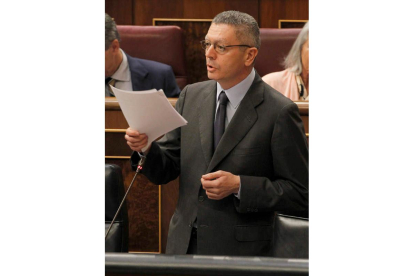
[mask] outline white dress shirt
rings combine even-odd
[[[120,65],[113,75],[110,77],[115,80],[115,84],[113,86],[120,89],[129,91],[133,91],[131,79],[131,74],[130,72],[127,58],[124,52],[123,52],[121,48],[120,50],[122,53],[123,57],[122,61]]]

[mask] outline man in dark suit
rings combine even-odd
[[[142,171],[153,183],[164,184],[180,176],[179,197],[176,209],[170,223],[166,253],[173,254],[271,256],[273,247],[273,226],[274,212],[306,215],[308,211],[308,148],[304,129],[297,105],[263,82],[253,67],[260,45],[259,29],[256,21],[250,15],[234,11],[219,13],[213,20],[202,46],[205,52],[209,81],[188,85],[181,93],[176,105],[177,111],[188,121],[187,125],[167,133],[160,141],[152,143],[146,153],[146,162]],[[125,137],[133,152],[131,159],[132,166],[135,170],[139,159],[138,154],[147,143],[147,135],[128,128]]]
[[[162,89],[167,97],[178,97],[180,90],[176,83],[175,77],[173,72],[171,66],[158,62],[142,59],[135,58],[128,55],[120,49],[120,37],[115,23],[109,15],[105,13],[105,84],[105,96],[114,96],[108,84],[121,89],[132,91],[137,91],[155,89]]]

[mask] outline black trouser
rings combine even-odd
[[[197,254],[197,228],[194,228],[193,226],[191,234],[190,241],[187,252],[187,254]]]

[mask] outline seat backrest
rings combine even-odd
[[[121,38],[120,47],[129,55],[133,57],[150,60],[157,61],[171,66],[173,70],[179,88],[182,89],[187,85],[187,76],[185,68],[184,45],[184,39],[183,30],[177,26],[145,26],[123,25],[118,25],[117,28]]]
[[[121,168],[117,165],[111,164],[105,164],[105,235],[125,194],[125,192]],[[128,216],[126,204],[125,202],[115,221],[105,242],[105,252],[128,252]]]
[[[285,69],[283,63],[284,59],[288,54],[296,39],[301,30],[300,28],[285,29],[267,28],[260,28],[261,47],[259,53],[256,59],[255,68],[261,77],[267,74],[274,72],[282,71]]]
[[[276,214],[274,224],[274,252],[273,257],[282,258],[294,258],[309,259],[309,220],[305,218],[302,218],[278,214]]]

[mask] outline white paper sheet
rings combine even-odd
[[[129,91],[121,90],[111,86],[111,88],[115,95],[119,103],[121,109],[130,127],[131,128],[147,135],[148,137],[148,145],[141,151],[145,151],[153,141],[162,135],[176,128],[187,124],[187,122],[172,106],[162,90],[158,90],[154,89],[145,91]]]

